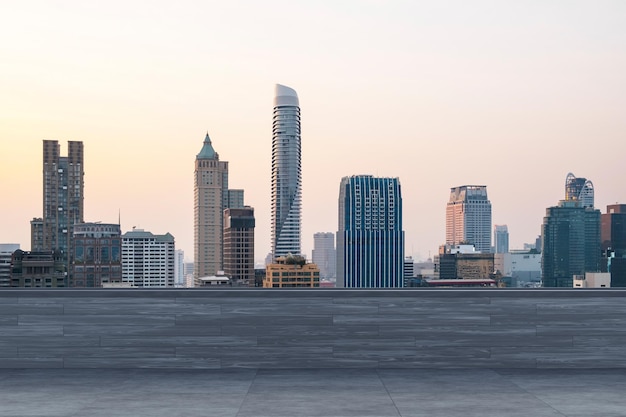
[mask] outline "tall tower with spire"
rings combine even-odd
[[[299,100],[297,94],[292,88],[277,84],[275,90],[273,115],[272,157],[271,196],[271,213],[272,253],[274,258],[290,254],[301,255],[301,152],[300,113]]]
[[[229,196],[228,189],[228,162],[219,160],[219,156],[212,146],[211,140],[207,132],[200,152],[196,155],[194,177],[194,280],[197,287],[200,283],[200,278],[213,275],[223,268],[223,211],[228,205]]]

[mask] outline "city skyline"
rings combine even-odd
[[[445,207],[450,186],[473,183],[488,185],[494,224],[508,224],[512,250],[539,236],[545,209],[563,197],[563,177],[570,171],[594,181],[596,207],[604,212],[606,205],[626,202],[626,192],[616,172],[626,147],[623,136],[626,126],[621,110],[626,107],[625,57],[626,31],[621,24],[626,8],[620,1],[595,3],[554,1],[525,5],[451,2],[445,5],[396,2],[386,5],[371,2],[307,5],[186,3],[187,7],[166,4],[120,3],[92,5],[69,1],[63,6],[38,1],[1,7],[6,20],[0,31],[10,41],[2,46],[6,58],[0,67],[3,98],[0,102],[0,191],[10,198],[0,217],[1,240],[30,250],[30,219],[41,216],[41,140],[82,141],[85,147],[85,221],[116,222],[120,212],[123,232],[135,226],[159,233],[171,233],[188,256],[193,253],[193,188],[191,163],[198,151],[198,139],[208,129],[221,156],[230,163],[230,186],[246,190],[246,203],[255,207],[257,261],[270,251],[271,89],[280,82],[298,90],[304,122],[302,136],[302,248],[310,259],[314,233],[337,230],[336,185],[343,176],[366,173],[401,178],[403,189],[406,255],[423,260],[445,241]],[[299,36],[284,36],[288,28]]]

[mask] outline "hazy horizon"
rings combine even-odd
[[[406,255],[421,259],[434,255],[445,239],[445,209],[451,187],[468,184],[486,185],[492,208],[493,224],[508,224],[511,249],[536,240],[546,209],[562,200],[567,172],[594,182],[596,208],[604,212],[607,204],[626,203],[626,191],[617,172],[626,153],[626,25],[626,3],[619,1],[437,2],[399,1],[287,2],[112,1],[101,5],[72,0],[51,2],[42,0],[1,5],[0,85],[0,191],[4,197],[0,221],[0,243],[20,243],[25,250],[30,248],[30,219],[42,216],[42,140],[58,140],[65,156],[69,140],[83,141],[85,148],[85,221],[117,222],[119,212],[124,233],[134,226],[159,234],[171,233],[189,260],[193,255],[193,165],[207,131],[221,160],[229,161],[229,187],[245,189],[245,203],[256,208],[255,260],[263,260],[270,249],[270,184],[273,86],[278,82],[297,90],[301,106],[303,191],[302,248],[310,259],[314,232],[336,232],[339,183],[343,176],[365,174],[400,178],[402,189]]]

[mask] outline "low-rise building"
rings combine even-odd
[[[11,264],[11,287],[35,287],[39,288],[52,287],[67,287],[66,279],[67,275],[65,259],[61,251],[51,251],[29,252],[20,250],[16,250],[12,255]]]
[[[316,264],[310,263],[306,263],[306,258],[299,256],[289,255],[285,257],[278,257],[274,263],[267,265],[266,270],[266,275],[263,284],[263,288],[310,287],[320,287],[320,271]]]
[[[590,273],[588,272],[583,275],[575,275],[573,278],[573,288],[611,288],[611,273]]]
[[[496,253],[494,256],[494,269],[503,276],[505,280],[510,281],[512,287],[529,287],[535,284],[539,285],[541,281],[541,254],[534,250],[513,250],[508,253]]]

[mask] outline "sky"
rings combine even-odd
[[[420,260],[434,255],[445,239],[445,209],[451,187],[469,184],[486,185],[492,205],[493,224],[508,224],[512,249],[537,238],[546,208],[563,199],[567,172],[590,179],[595,187],[597,208],[626,201],[623,171],[626,137],[626,2],[620,0],[436,1],[325,0],[311,1],[211,1],[111,0],[106,2],[27,0],[0,4],[0,243],[17,243],[30,250],[30,219],[42,216],[42,139],[60,140],[62,155],[66,155],[68,139],[85,142],[85,221],[116,222],[120,212],[123,232],[135,226],[159,234],[171,232],[188,260],[193,258],[193,165],[207,130],[221,159],[229,162],[229,187],[245,189],[245,203],[256,208],[255,258],[262,261],[270,249],[271,118],[274,84],[281,83],[297,90],[301,106],[303,188],[302,247],[310,258],[314,232],[337,231],[338,186],[343,176],[365,174],[400,178],[402,189],[406,254]]]

